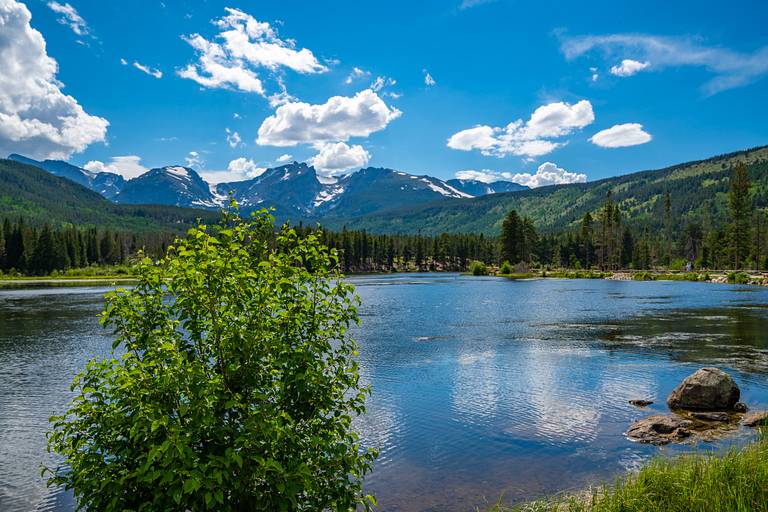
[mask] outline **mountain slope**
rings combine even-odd
[[[328,200],[317,209],[316,217],[338,217],[345,218],[369,214],[393,208],[400,208],[452,198],[467,198],[471,196],[452,187],[442,180],[427,176],[417,176],[390,169],[369,167],[340,178],[334,185],[337,190],[332,200]]]
[[[97,192],[107,198],[112,199],[116,196],[125,183],[125,179],[121,176],[117,174],[107,172],[95,173],[59,160],[49,160],[39,161],[17,154],[10,154],[7,159],[37,167],[59,177],[65,178]]]
[[[128,181],[116,197],[115,202],[123,204],[154,204],[206,208],[219,208],[222,203],[213,193],[209,184],[202,179],[197,172],[190,168],[179,166],[167,166],[160,168],[155,168],[139,176]]]
[[[36,223],[91,225],[138,231],[163,230],[179,232],[194,224],[197,217],[207,221],[214,221],[219,218],[217,213],[198,210],[152,205],[131,206],[114,204],[97,193],[67,179],[55,176],[35,166],[11,160],[0,159],[0,217],[16,218],[21,217]]]
[[[275,214],[278,219],[295,218],[303,218],[311,215],[318,197],[325,188],[318,180],[314,168],[302,163],[294,162],[280,167],[268,169],[256,178],[239,182],[221,183],[216,186],[216,191],[219,196],[226,197],[233,193],[238,202],[241,209],[246,212],[269,206],[275,208]]]
[[[746,164],[753,182],[752,190],[755,205],[760,208],[768,208],[768,146],[658,169],[585,183],[551,186],[511,193],[495,194],[477,198],[460,200],[454,199],[406,208],[393,208],[376,214],[344,219],[326,218],[322,224],[334,230],[345,225],[351,229],[363,229],[383,233],[415,233],[466,232],[498,234],[503,217],[511,208],[533,219],[538,228],[546,232],[575,227],[586,212],[597,212],[609,191],[629,222],[647,224],[651,230],[661,227],[663,216],[663,197],[666,192],[671,194],[672,214],[679,225],[702,218],[705,205],[709,205],[712,222],[723,223],[727,218],[727,196],[731,166],[740,161]]]

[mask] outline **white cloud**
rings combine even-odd
[[[461,180],[470,180],[479,181],[485,183],[490,183],[504,179],[498,172],[490,170],[463,170],[455,172],[455,177]]]
[[[129,64],[125,58],[120,58],[120,61],[121,65],[126,66]]]
[[[51,10],[60,15],[60,16],[57,20],[60,24],[68,26],[76,35],[81,36],[88,35],[90,31],[88,25],[73,6],[67,2],[63,4],[55,1],[50,1],[47,5]]]
[[[0,83],[0,153],[5,154],[12,152],[23,153],[34,158],[69,158],[73,153],[82,151],[92,143],[105,141],[109,121],[103,118],[87,114],[75,98],[62,92],[63,84],[55,77],[58,70],[57,62],[46,54],[46,43],[41,33],[30,26],[31,15],[26,6],[13,0],[3,0],[0,4]]]
[[[365,167],[370,159],[370,154],[362,146],[358,145],[350,146],[343,142],[325,143],[317,146],[319,153],[310,159],[309,162],[319,173],[328,176],[340,173],[349,169]]]
[[[480,125],[457,132],[448,139],[447,146],[453,149],[466,151],[479,150],[483,155],[501,157],[514,155],[532,158],[550,153],[565,143],[548,140],[565,136],[592,123],[594,116],[591,103],[585,99],[572,105],[562,102],[552,103],[538,107],[526,123],[521,119],[511,122],[505,127],[495,127]]]
[[[212,23],[220,30],[211,41],[196,33],[182,38],[198,52],[197,61],[178,71],[179,76],[190,79],[207,88],[225,88],[266,95],[263,83],[256,70],[262,69],[274,73],[286,68],[302,74],[322,73],[328,71],[327,67],[319,62],[312,52],[305,48],[297,50],[295,41],[281,39],[274,28],[268,22],[260,22],[243,11],[231,8],[224,8],[228,14]],[[283,89],[280,94],[286,94]]]
[[[241,143],[241,137],[237,131],[232,131],[228,128],[225,128],[226,135],[226,139],[229,146],[234,149]]]
[[[344,82],[347,84],[350,84],[357,79],[362,78],[367,78],[372,74],[368,71],[366,71],[358,67],[354,67],[350,73],[346,78]]]
[[[606,148],[614,148],[632,146],[644,144],[652,140],[652,136],[644,130],[642,125],[637,123],[626,123],[616,125],[604,130],[600,131],[591,137],[590,140],[595,145]]]
[[[511,181],[528,187],[533,188],[551,185],[575,183],[583,183],[587,181],[587,174],[569,172],[562,168],[551,162],[545,162],[539,166],[535,174],[524,173],[501,172],[487,169],[479,170],[467,170],[459,171],[455,174],[458,179],[470,180],[476,180],[486,183],[490,183],[501,180]]]
[[[133,155],[128,155],[124,156],[116,156],[111,158],[110,162],[106,164],[102,161],[94,160],[87,162],[82,168],[94,172],[109,172],[121,175],[126,179],[130,179],[141,175],[149,170],[140,163],[141,157]]]
[[[292,156],[291,154],[282,154],[275,160],[278,162],[282,163],[291,161],[293,157]]]
[[[388,86],[392,86],[396,85],[397,81],[393,79],[388,77],[378,76],[374,81],[369,87],[369,88],[375,92],[379,92],[384,88]]]
[[[159,69],[154,69],[148,66],[142,64],[135,60],[132,65],[136,68],[145,73],[158,79],[162,78],[163,74]]]
[[[201,155],[196,151],[190,151],[185,158],[186,166],[190,168],[196,168],[198,169],[203,167],[205,162],[202,159]]]
[[[636,74],[650,67],[651,63],[647,61],[643,62],[630,59],[623,59],[620,65],[615,65],[610,68],[611,74],[622,77],[628,77]]]
[[[613,61],[617,58],[630,59],[634,61],[652,63],[652,69],[658,70],[670,67],[691,66],[704,68],[715,75],[702,86],[703,92],[710,95],[729,89],[753,83],[768,74],[768,45],[752,52],[743,53],[716,46],[707,46],[694,38],[660,36],[637,34],[611,34],[600,36],[590,35],[564,38],[561,47],[566,59],[574,59],[595,50],[601,51],[607,60]]]
[[[352,137],[366,137],[372,133],[383,129],[392,121],[400,116],[401,112],[395,108],[389,108],[373,90],[366,89],[352,97],[336,96],[329,98],[325,103],[314,105],[302,102],[291,102],[278,107],[274,114],[266,118],[259,129],[256,141],[259,145],[284,146],[294,146],[301,143],[312,144],[322,142],[345,141]]]
[[[591,77],[591,81],[594,82],[596,82],[599,78],[598,69],[595,67],[590,67],[590,72],[592,73]]]
[[[436,82],[428,71],[424,70],[424,81],[425,85],[429,87],[432,86],[436,85]]]
[[[201,177],[211,184],[242,181],[254,178],[266,171],[267,167],[259,167],[253,160],[243,157],[239,157],[229,162],[227,169],[223,170],[202,170],[198,171]]]

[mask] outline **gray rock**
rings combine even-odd
[[[668,444],[673,441],[679,441],[689,437],[693,434],[690,429],[693,425],[692,421],[683,419],[676,416],[655,415],[637,421],[630,426],[626,434],[630,439],[639,442],[660,445]]]
[[[732,409],[736,412],[742,413],[746,413],[748,411],[748,407],[745,403],[741,402],[737,402]]]
[[[683,380],[683,382],[674,389],[667,399],[668,406],[673,409],[682,409],[700,411],[724,411],[731,410],[738,401],[740,396],[740,391],[734,380],[726,373],[716,368],[702,368]]]
[[[654,403],[654,402],[650,400],[638,399],[631,399],[633,400],[629,400],[629,403],[634,406],[641,407],[645,407]]]
[[[755,427],[764,425],[768,425],[768,412],[764,411],[756,412],[749,413],[744,416],[742,420],[742,424],[749,427]]]

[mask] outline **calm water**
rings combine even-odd
[[[768,289],[710,284],[557,280],[514,281],[446,275],[397,275],[353,278],[363,302],[359,332],[362,376],[374,386],[368,414],[357,423],[368,444],[379,447],[382,453],[366,486],[378,496],[383,511],[467,510],[503,495],[505,501],[515,501],[600,482],[637,467],[654,454],[682,448],[660,449],[628,442],[623,435],[630,421],[664,408],[664,398],[683,377],[702,365],[717,365],[731,371],[742,389],[743,399],[753,407],[768,407]],[[96,287],[0,291],[0,511],[43,509],[72,510],[71,498],[64,493],[48,492],[39,477],[40,464],[47,461],[44,434],[49,414],[60,412],[69,398],[68,383],[89,357],[108,354],[111,340],[96,322],[104,290]],[[643,411],[626,404],[630,398],[656,398],[657,404]],[[728,442],[743,442],[752,434],[745,430]]]

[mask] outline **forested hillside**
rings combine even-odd
[[[557,232],[577,227],[586,212],[597,213],[610,190],[626,222],[632,225],[658,229],[663,223],[664,212],[663,197],[668,191],[671,202],[671,214],[675,225],[683,226],[692,221],[704,221],[706,216],[715,225],[723,225],[727,218],[727,196],[731,166],[740,161],[746,164],[752,183],[752,195],[755,209],[768,208],[768,147],[757,148],[673,166],[664,169],[640,172],[587,183],[553,186],[511,193],[497,194],[471,199],[452,199],[412,208],[391,210],[376,215],[353,218],[331,218],[319,219],[326,227],[339,230],[342,226],[382,233],[412,233],[435,234],[445,232],[499,234],[503,217],[512,209],[531,219],[542,233]]]
[[[180,232],[194,224],[197,218],[212,222],[220,217],[218,213],[194,209],[155,205],[116,205],[97,193],[69,180],[55,176],[34,166],[10,160],[0,160],[0,218],[24,218],[29,224],[75,225],[80,227],[95,226],[134,232],[161,231]]]

